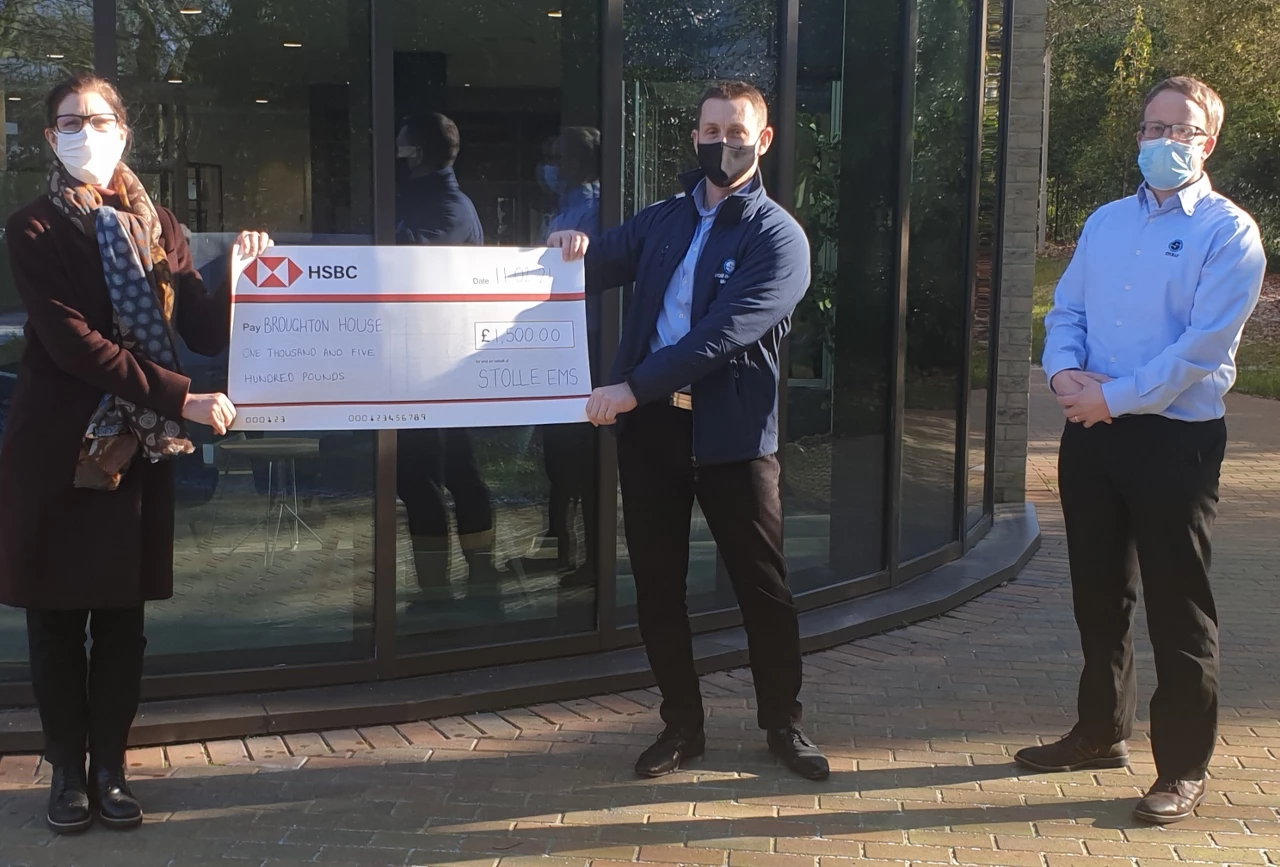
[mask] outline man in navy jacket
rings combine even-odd
[[[686,598],[690,526],[695,496],[717,542],[742,611],[758,703],[758,721],[772,751],[800,776],[821,780],[830,774],[826,759],[799,728],[802,672],[797,613],[787,582],[783,550],[777,417],[781,346],[794,308],[809,286],[809,246],[801,227],[765,194],[759,173],[759,159],[774,140],[762,94],[748,83],[723,82],[703,94],[693,142],[701,169],[682,178],[687,194],[654,205],[592,242],[581,232],[556,232],[547,239],[570,260],[584,256],[588,292],[635,284],[610,384],[594,390],[586,410],[594,425],[617,425],[619,466],[628,546],[636,585],[639,625],[663,699],[661,714],[667,728],[637,762],[636,771],[645,777],[670,773],[705,750],[704,714],[694,662]]]

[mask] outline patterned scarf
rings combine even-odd
[[[77,182],[56,159],[48,176],[48,191],[54,206],[82,232],[96,238],[114,314],[114,334],[109,336],[139,359],[148,360],[174,372],[180,372],[171,325],[175,301],[170,270],[162,244],[158,213],[136,175],[121,162],[111,185],[122,201],[119,209],[107,206],[98,188]],[[149,408],[143,408],[109,393],[103,397],[86,430],[75,478],[75,487],[116,490],[138,451],[152,462],[195,451],[181,421],[169,419]]]

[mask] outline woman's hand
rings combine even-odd
[[[213,394],[188,394],[183,406],[182,417],[191,422],[208,426],[218,435],[224,435],[234,421],[237,413],[234,406],[224,393]]]
[[[240,233],[233,246],[234,253],[244,259],[251,259],[261,255],[270,247],[274,245],[274,242],[267,233],[245,230]]]

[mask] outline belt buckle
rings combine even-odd
[[[671,395],[669,399],[670,405],[684,410],[692,410],[693,407],[691,394],[683,392],[678,392]]]

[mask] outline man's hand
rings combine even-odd
[[[1059,398],[1077,394],[1091,381],[1099,383],[1111,382],[1111,378],[1103,374],[1087,372],[1077,369],[1062,370],[1053,377],[1050,383],[1051,389]]]
[[[1086,429],[1098,423],[1111,423],[1112,418],[1101,388],[1102,383],[1111,379],[1100,374],[1083,374],[1084,381],[1079,390],[1073,393],[1059,395],[1058,400],[1067,420],[1074,423],[1083,423]]]
[[[635,409],[638,403],[628,383],[620,384],[597,388],[592,392],[587,404],[587,415],[592,424],[596,426],[615,424],[618,415]]]
[[[585,257],[589,244],[589,239],[586,234],[575,230],[565,230],[552,233],[548,238],[546,245],[553,248],[557,247],[561,249],[564,261],[575,261]]]

